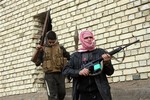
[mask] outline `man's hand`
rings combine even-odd
[[[86,68],[82,69],[79,73],[79,75],[88,76],[89,74],[89,70]]]
[[[36,48],[37,50],[41,50],[43,47],[41,45],[37,45]]]
[[[109,64],[112,57],[110,56],[112,55],[107,54],[103,54],[102,56],[104,65],[105,65]]]
[[[104,61],[110,61],[112,57],[108,54],[103,54],[102,57]]]

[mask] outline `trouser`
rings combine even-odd
[[[103,100],[99,92],[98,91],[96,92],[89,92],[83,93],[79,93],[79,100]]]
[[[45,82],[47,90],[48,100],[63,100],[65,96],[66,93],[65,88],[65,79],[63,75],[59,72],[60,73],[45,73]]]

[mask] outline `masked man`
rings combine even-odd
[[[94,36],[92,32],[87,30],[80,33],[80,39],[81,45],[82,47],[76,52],[71,55],[71,58],[64,68],[63,70],[63,74],[67,76],[69,75],[70,76],[73,78],[73,87],[72,94],[73,100],[112,100],[110,90],[110,88],[106,75],[112,75],[114,71],[113,65],[112,65],[111,61],[111,57],[104,49],[100,48],[96,48],[96,45]],[[93,67],[95,66],[89,66],[91,67],[91,71],[86,65],[84,68],[82,66],[90,62],[99,58],[100,57],[104,58],[103,59],[101,66],[103,66],[102,72],[99,74],[95,76],[90,76],[91,72],[95,73],[94,72]],[[99,64],[99,62],[97,62],[98,64],[99,66],[97,67],[95,68],[99,68],[100,65]],[[101,69],[97,69],[99,70]]]

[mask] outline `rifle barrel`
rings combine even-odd
[[[140,41],[141,40],[137,40],[133,42],[128,44],[121,48],[123,49],[127,47]]]

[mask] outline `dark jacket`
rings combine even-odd
[[[81,69],[82,57],[82,53],[80,52],[76,52],[72,54],[71,57],[70,61],[67,64],[64,68],[63,70],[63,74],[69,76],[73,78],[73,91],[72,89],[73,100],[78,100],[79,95],[77,91],[77,85],[79,82],[79,72]],[[94,76],[94,79],[97,86],[99,92],[103,99],[104,100],[112,100],[111,97],[110,88],[106,75],[112,75],[114,71],[113,64],[112,66],[111,62],[108,64],[106,65],[108,66],[104,66],[103,69],[102,73],[100,75]],[[102,54],[106,53],[107,52],[103,49],[96,49],[92,51],[91,51],[94,58],[95,59],[99,58]]]

